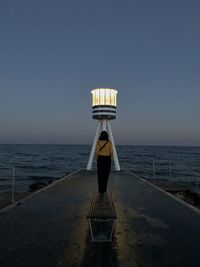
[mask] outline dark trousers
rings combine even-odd
[[[109,156],[98,156],[97,162],[98,180],[98,189],[99,193],[103,193],[107,191],[107,185],[110,171],[111,165],[111,157]]]

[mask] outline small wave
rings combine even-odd
[[[78,155],[84,156],[88,156],[88,153],[78,153]]]
[[[24,165],[22,166],[18,166],[17,169],[37,169],[38,170],[42,169],[46,169],[49,167],[45,166],[38,166],[28,165]]]
[[[49,176],[29,176],[30,179],[35,180],[48,180],[55,179],[55,177]]]

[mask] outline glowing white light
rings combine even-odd
[[[104,105],[111,106],[115,106],[116,108],[117,102],[117,90],[108,88],[97,88],[91,91],[92,95],[92,106]]]

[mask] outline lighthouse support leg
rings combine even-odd
[[[112,142],[113,150],[113,158],[115,166],[115,170],[119,171],[120,169],[119,161],[118,158],[115,145],[113,136],[111,126],[109,120],[99,120],[97,127],[96,133],[94,139],[93,144],[90,155],[86,170],[91,170],[92,168],[93,159],[94,159],[95,150],[98,138],[100,134],[100,130],[107,130],[109,135],[110,141]]]
[[[93,144],[90,155],[89,160],[87,166],[88,167],[85,169],[90,170],[92,169],[92,163],[94,158],[95,150],[96,146],[100,131],[101,127],[101,121],[99,120],[97,127],[96,133],[94,139]]]
[[[102,120],[102,131],[107,131],[107,120],[103,119],[105,120]]]
[[[115,145],[114,140],[112,133],[111,125],[110,124],[109,120],[107,120],[108,132],[110,139],[111,143],[112,141],[113,149],[113,157],[115,166],[115,170],[120,171],[120,167],[118,158]]]

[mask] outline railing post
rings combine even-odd
[[[156,180],[155,173],[155,161],[153,161],[153,173],[154,185],[155,183],[155,178]]]
[[[169,169],[170,181],[172,184],[172,178],[171,165],[171,161],[169,161]]]
[[[198,193],[198,186],[197,175],[195,175],[196,188],[196,192]]]
[[[15,202],[15,196],[14,198],[15,190],[15,168],[12,168],[12,197],[11,201],[12,203]]]

